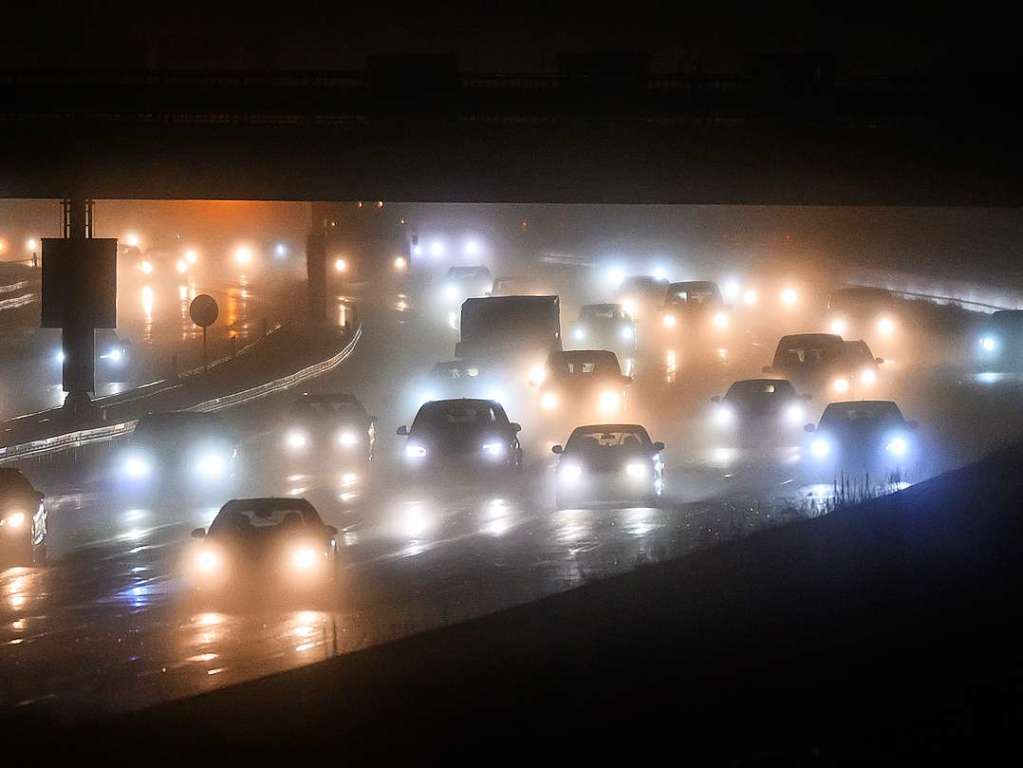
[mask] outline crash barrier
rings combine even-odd
[[[333,370],[346,360],[354,351],[363,332],[360,325],[345,346],[331,357],[283,377],[231,394],[201,402],[185,409],[194,412],[213,412],[239,406],[270,395],[285,391]],[[0,464],[46,455],[114,440],[131,434],[139,420],[134,419],[114,424],[86,429],[0,448]]]

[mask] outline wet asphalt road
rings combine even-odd
[[[357,495],[342,505],[337,499],[340,476],[299,476],[280,460],[279,431],[281,409],[294,395],[269,399],[224,415],[251,436],[245,450],[249,468],[234,495],[281,494],[300,488],[340,532],[341,574],[335,594],[284,604],[256,584],[249,599],[218,604],[197,599],[181,569],[190,547],[189,530],[209,523],[222,498],[187,502],[166,498],[148,507],[124,501],[95,481],[111,456],[100,452],[71,467],[50,465],[26,469],[49,494],[51,563],[37,568],[9,568],[0,572],[0,705],[70,721],[137,707],[278,671],[528,601],[814,513],[806,499],[811,490],[794,466],[778,462],[759,464],[703,461],[696,437],[698,419],[667,418],[650,432],[667,443],[667,495],[659,509],[554,510],[549,455],[531,450],[527,472],[515,484],[498,486],[445,484],[440,487],[408,488],[394,468],[395,427],[411,418],[406,389],[412,373],[449,356],[452,337],[402,321],[404,314],[382,313],[367,322],[363,341],[352,359],[309,389],[317,391],[352,390],[379,416],[380,447],[372,474],[350,490]],[[1006,384],[994,400],[987,389],[950,380],[937,384],[913,374],[893,384],[908,404],[906,412],[929,426],[950,402],[974,399],[977,409],[960,408],[927,436],[939,447],[941,434],[962,435],[954,450],[935,447],[921,477],[957,463],[1023,430],[1005,411],[1016,400],[1015,387]],[[693,389],[699,396],[668,399],[681,412],[697,413],[717,381]],[[738,372],[721,373],[722,382]]]

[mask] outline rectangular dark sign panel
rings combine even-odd
[[[42,238],[42,301],[41,326],[49,328],[62,328],[74,324],[97,328],[116,328],[116,252],[117,240],[113,238],[75,239]]]

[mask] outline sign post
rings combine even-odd
[[[203,329],[203,362],[204,372],[208,372],[207,332],[207,328],[215,322],[219,314],[219,309],[215,299],[207,294],[200,294],[194,298],[189,307],[189,314],[194,323]]]

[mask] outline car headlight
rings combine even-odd
[[[223,560],[220,554],[214,550],[204,546],[195,556],[195,567],[201,573],[209,574],[218,571],[222,566]]]
[[[634,329],[629,326],[624,326],[620,329],[619,334],[620,338],[625,341],[629,341],[633,340],[634,336]]]
[[[618,410],[621,405],[621,397],[620,393],[609,389],[608,391],[602,392],[599,398],[599,406],[601,410],[606,412]]]
[[[716,312],[712,318],[712,322],[715,328],[719,330],[723,330],[728,328],[730,320],[726,312]]]
[[[726,405],[718,405],[713,412],[712,418],[715,426],[719,428],[727,428],[733,426],[736,420],[736,413],[734,409]]]
[[[665,314],[662,319],[662,324],[667,328],[672,328],[676,327],[677,323],[677,317],[673,314]]]
[[[877,379],[877,372],[871,368],[866,368],[861,371],[859,379],[862,384],[867,385],[871,385],[875,383]]]
[[[848,323],[844,318],[836,317],[831,320],[829,327],[831,333],[842,336],[848,331]]]
[[[404,451],[405,457],[409,459],[415,460],[424,458],[428,452],[424,446],[416,444],[411,445],[406,445]]]
[[[649,465],[643,462],[637,461],[633,461],[625,464],[625,472],[628,477],[633,480],[643,480],[649,478],[650,469]]]
[[[340,445],[345,448],[351,448],[357,446],[360,442],[358,434],[353,430],[344,430],[339,433],[337,438]]]
[[[896,435],[888,440],[885,446],[886,452],[897,457],[902,457],[908,452],[909,446],[908,442],[904,436]]]
[[[303,430],[293,429],[287,432],[285,438],[285,445],[291,450],[295,451],[303,449],[308,445],[308,435]]]
[[[998,347],[998,341],[994,336],[986,335],[979,339],[979,344],[982,350],[986,352],[994,352]]]
[[[500,442],[495,441],[493,442],[489,442],[482,445],[482,452],[487,459],[496,461],[504,457],[507,452],[507,446]]]
[[[890,336],[894,334],[895,330],[895,323],[893,319],[889,317],[881,317],[877,322],[877,328],[880,333],[885,336]]]
[[[546,378],[546,366],[543,364],[534,365],[529,371],[528,378],[529,383],[535,386],[541,385]]]
[[[130,455],[124,461],[123,468],[124,472],[128,477],[136,479],[147,477],[152,472],[152,465],[147,457],[140,455]]]
[[[638,303],[632,299],[627,299],[622,302],[622,307],[626,314],[634,319],[637,317],[638,309]]]
[[[552,392],[545,392],[540,399],[541,408],[548,411],[556,409],[558,405],[559,399],[556,393]]]
[[[804,422],[805,416],[805,410],[803,406],[796,403],[792,403],[787,406],[784,411],[784,421],[790,426],[799,426]]]
[[[831,447],[830,443],[827,439],[820,437],[813,439],[810,447],[811,455],[818,460],[824,460],[831,454]]]
[[[581,341],[585,339],[587,334],[585,328],[576,327],[573,332],[573,336],[575,340]]]
[[[307,571],[313,568],[317,564],[318,558],[316,550],[308,546],[297,547],[291,551],[290,559],[293,567],[298,570]]]
[[[122,348],[118,347],[112,347],[103,357],[107,359],[112,363],[119,364],[123,361],[124,355]]]
[[[842,377],[835,378],[832,383],[832,387],[837,394],[844,394],[849,391],[850,385],[848,378]]]
[[[27,517],[23,511],[15,511],[10,513],[1,521],[4,527],[7,527],[13,529],[20,529],[26,524]]]
[[[786,288],[781,291],[779,298],[782,304],[790,307],[795,305],[798,301],[798,294],[796,290],[792,288]]]
[[[227,467],[227,461],[225,456],[221,452],[215,451],[209,451],[200,455],[195,462],[195,468],[197,473],[202,477],[206,479],[215,479],[223,476]]]
[[[449,302],[453,302],[457,300],[458,295],[458,291],[457,287],[453,284],[449,284],[444,287],[444,296]]]
[[[559,478],[563,481],[569,483],[574,483],[580,480],[583,474],[583,468],[579,463],[572,462],[561,464],[559,470]]]

